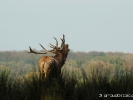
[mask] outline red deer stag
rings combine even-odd
[[[41,54],[46,54],[48,52],[53,53],[56,55],[54,56],[44,56],[38,61],[38,65],[39,75],[40,79],[55,78],[58,78],[59,77],[61,73],[61,69],[64,64],[68,54],[69,50],[69,45],[67,44],[65,44],[65,36],[63,33],[63,37],[62,39],[60,38],[62,42],[60,47],[58,47],[58,42],[56,38],[54,37],[53,37],[56,41],[56,46],[53,45],[49,43],[51,48],[53,49],[51,50],[46,50],[40,43],[40,46],[46,51],[44,52],[37,52],[33,50],[32,50],[30,46],[29,47],[30,52],[28,53]]]

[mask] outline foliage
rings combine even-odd
[[[36,71],[31,72],[26,75],[19,77],[21,76],[15,76],[15,77],[11,75],[10,74],[8,70],[1,70],[0,75],[0,100],[100,100],[111,100],[118,99],[118,96],[117,98],[113,98],[109,96],[109,94],[132,94],[133,86],[133,74],[129,67],[123,66],[123,68],[121,69],[116,68],[114,73],[112,76],[112,71],[109,65],[105,66],[103,61],[99,63],[95,62],[95,63],[89,65],[91,66],[87,66],[87,67],[89,71],[89,75],[85,69],[87,68],[81,70],[81,77],[77,79],[76,73],[77,75],[75,68],[73,71],[73,75],[71,72],[71,76],[63,75],[58,80],[54,79],[50,80],[40,80]],[[99,97],[101,93],[103,96],[108,94],[108,98],[103,97]],[[125,98],[124,97],[120,99],[132,100],[132,98]],[[123,70],[123,74],[121,74],[121,70],[122,70]],[[67,74],[67,73],[68,72],[64,73]]]
[[[112,64],[118,64],[118,65],[123,63],[123,61],[127,63],[127,65],[132,66],[133,68],[133,54],[124,53],[118,52],[113,53],[111,52],[103,53],[105,52],[98,52],[94,51],[86,53],[87,52],[73,52],[71,51],[68,56],[67,59],[67,63],[66,61],[67,66],[72,66],[79,67],[79,68],[87,66],[91,61],[99,61],[97,60],[108,62]],[[13,69],[10,71],[14,73],[17,73],[21,71],[24,75],[25,74],[34,68],[35,66],[36,68],[38,60],[44,55],[42,55],[28,54],[27,52],[29,51],[2,51],[4,52],[0,52],[0,67],[5,67]],[[49,55],[53,55],[51,54],[46,54]]]
[[[83,52],[70,52],[70,54],[69,54],[66,62],[62,69],[62,73],[61,77],[57,80],[56,79],[48,80],[41,80],[38,78],[37,63],[37,62],[41,56],[42,55],[31,55],[33,54],[28,55],[26,51],[22,51],[18,52],[14,51],[10,52],[8,51],[4,51],[6,52],[0,52],[0,100],[111,100],[118,99],[118,97],[110,97],[111,95],[120,94],[123,96],[126,96],[123,94],[133,94],[132,89],[133,91],[133,58],[133,54],[124,53],[118,52],[114,53],[110,52],[105,53],[103,52],[97,52],[95,51],[87,53]],[[126,98],[128,97],[124,97],[120,99],[127,100],[132,100],[132,97]],[[104,96],[108,96],[109,97],[104,97]],[[102,94],[102,97],[98,97],[101,96]]]

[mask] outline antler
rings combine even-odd
[[[50,46],[48,46],[54,49],[56,49],[54,48],[58,49],[58,40],[54,37],[53,37],[56,41],[56,46],[55,46],[50,43],[49,42]]]
[[[31,53],[40,54],[46,54],[48,52],[37,52],[32,50],[30,46],[29,47],[30,52],[27,53]]]
[[[59,38],[62,40],[61,47],[60,51],[61,50],[64,48],[65,44],[65,35],[63,33],[63,39]]]
[[[51,48],[54,48],[51,50],[46,50],[40,43],[39,45],[43,48],[45,52],[39,52],[32,50],[30,46],[29,47],[30,52],[27,53],[41,54],[46,54],[48,52],[56,53],[56,52],[58,49],[58,42],[56,38],[54,37],[53,37],[56,41],[56,46],[53,45],[49,43]]]
[[[52,52],[54,50],[46,50],[40,43],[39,45],[47,52]]]

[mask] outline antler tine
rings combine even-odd
[[[29,45],[29,50],[31,51],[27,53],[29,53],[33,52],[33,51]]]
[[[48,47],[54,48],[52,49],[57,48],[58,48],[58,40],[54,37],[53,37],[56,41],[56,46],[52,45],[53,44],[49,43],[51,45]]]
[[[60,38],[62,42],[61,46],[62,45],[63,45],[64,42],[65,44],[65,40],[64,40]]]
[[[39,45],[47,52],[52,52],[54,50],[48,50],[44,48],[40,43]],[[51,48],[52,48],[52,47],[51,46]]]
[[[63,33],[63,40],[62,38],[63,44],[64,46],[65,42],[65,35]]]
[[[56,41],[56,48],[58,48],[58,40],[54,37],[53,37]]]
[[[63,39],[65,43],[65,35],[63,33]]]
[[[50,46],[48,47],[54,48],[55,46],[50,43],[49,42]]]
[[[39,44],[46,52],[46,49],[39,43]]]
[[[31,53],[40,54],[46,54],[48,52],[37,52],[32,50],[30,46],[29,47],[30,52],[27,53]]]

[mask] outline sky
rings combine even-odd
[[[28,50],[30,46],[36,50],[40,50],[42,49],[39,45],[40,42],[45,48],[50,49],[48,46],[50,43],[55,45],[56,41],[52,38],[57,37],[60,45],[61,41],[60,39],[62,36],[62,34],[65,34],[66,43],[69,44],[70,49],[74,51],[74,52],[79,51],[88,52],[93,51],[114,52],[118,52],[133,53],[133,0],[0,0],[0,51],[10,51],[14,50],[19,51]]]

